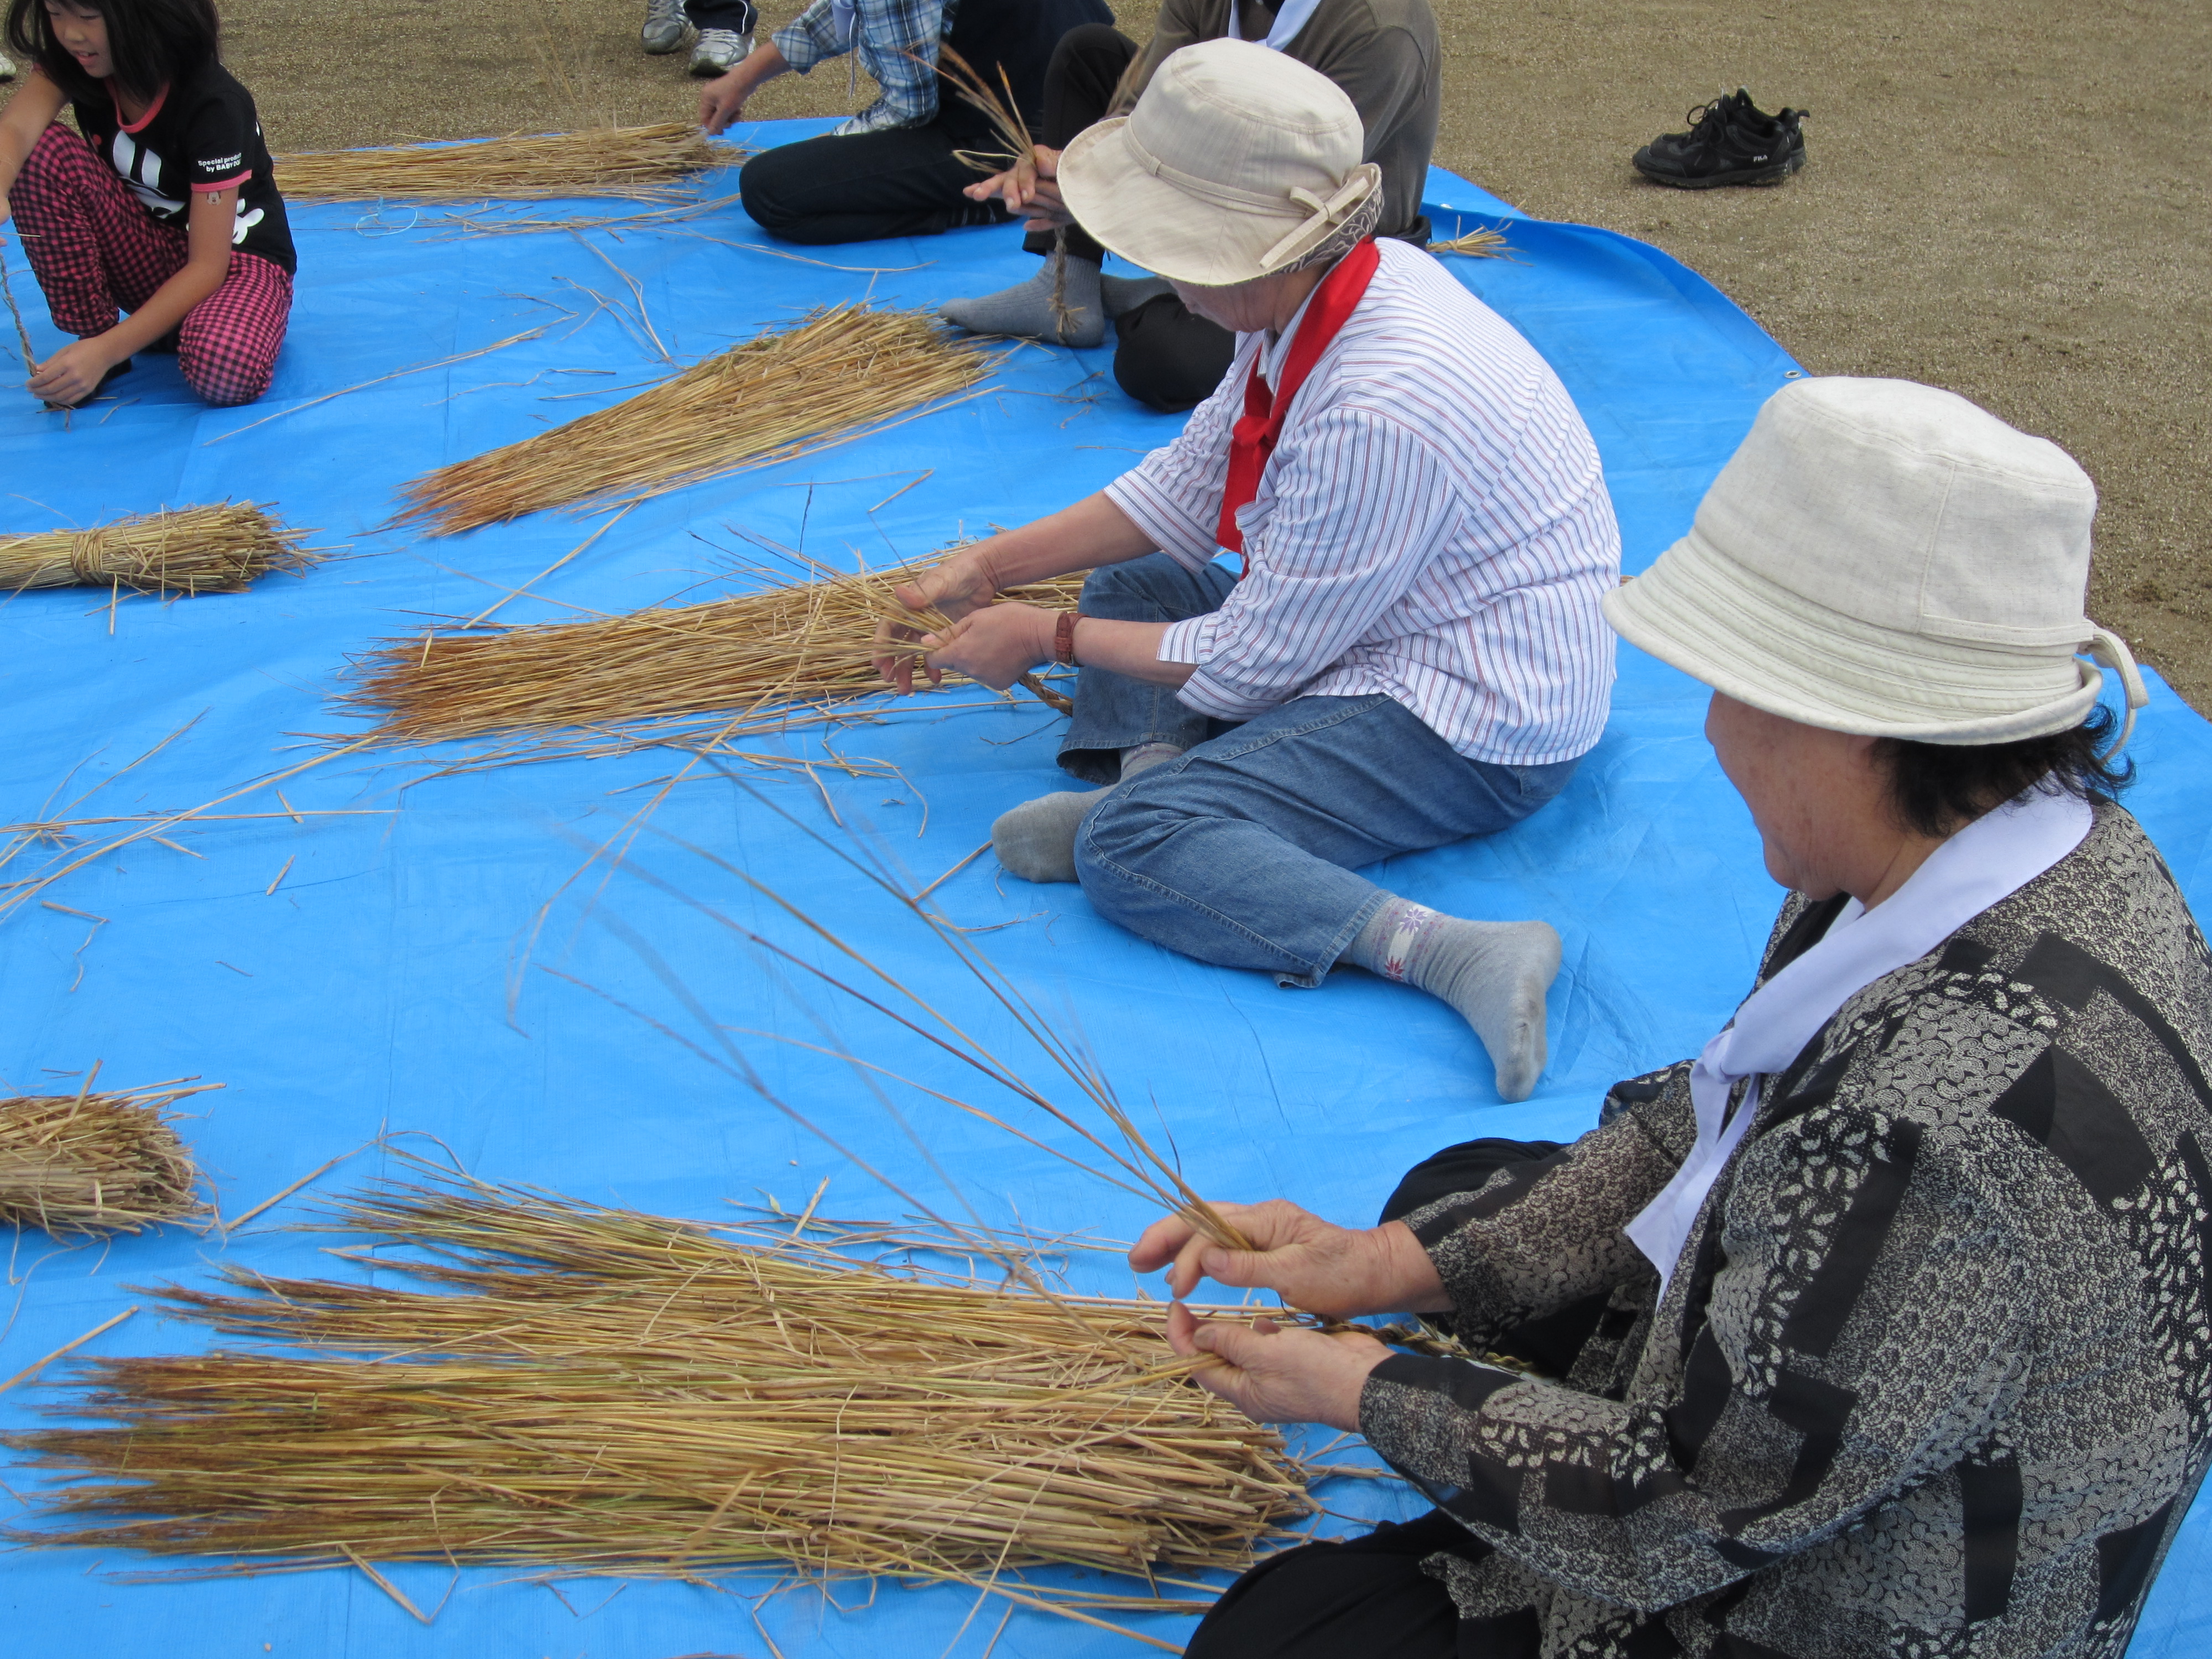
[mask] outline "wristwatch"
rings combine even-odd
[[[1075,666],[1074,650],[1074,627],[1083,615],[1079,611],[1072,610],[1060,612],[1056,623],[1053,655],[1054,662],[1062,666]]]

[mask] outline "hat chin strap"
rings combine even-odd
[[[2124,641],[2101,627],[2094,629],[2085,652],[2094,660],[2114,670],[2120,677],[2125,694],[2126,707],[2121,735],[2107,754],[2107,758],[2119,755],[2130,737],[2136,711],[2148,704],[2148,693],[2138,668]]]

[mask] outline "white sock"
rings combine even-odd
[[[1548,1056],[1545,994],[1560,964],[1560,941],[1554,929],[1542,921],[1502,923],[1461,920],[1391,895],[1345,952],[1345,959],[1389,979],[1412,984],[1451,1004],[1474,1029],[1493,1061],[1498,1094],[1507,1103],[1526,1099],[1540,1079]]]
[[[1002,866],[1013,873],[1032,882],[1073,882],[1078,879],[1074,860],[1075,838],[1083,817],[1115,786],[1092,790],[1050,793],[1010,810],[994,823],[991,842]],[[1185,752],[1172,744],[1155,741],[1122,750],[1118,782]]]

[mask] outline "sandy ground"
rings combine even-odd
[[[1839,0],[1826,5],[1716,5],[1663,0],[1436,0],[1447,48],[1445,118],[1435,159],[1533,212],[1613,228],[1655,242],[1714,280],[1814,372],[1900,375],[1948,386],[2069,447],[2095,476],[2104,498],[2091,607],[2203,710],[2212,711],[2212,536],[2200,487],[2208,459],[2208,368],[2212,368],[2203,88],[2212,80],[2212,7],[2034,0]],[[672,118],[696,106],[683,58],[647,58],[635,46],[641,0],[224,0],[229,62],[256,93],[273,147],[284,150]],[[1637,144],[1683,124],[1685,108],[1741,83],[1766,107],[1809,107],[1808,169],[1779,189],[1677,192],[1644,184],[1626,164]],[[844,112],[873,95],[830,66],[764,88],[747,113],[761,118]],[[1152,9],[1118,7],[1124,30],[1142,36]],[[766,27],[788,21],[796,0],[769,0]]]

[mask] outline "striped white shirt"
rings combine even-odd
[[[1366,294],[1297,393],[1254,501],[1238,511],[1249,570],[1219,611],[1170,625],[1158,659],[1199,665],[1179,695],[1185,705],[1225,720],[1244,720],[1297,696],[1386,694],[1402,704],[1464,756],[1494,763],[1538,765],[1583,755],[1601,735],[1614,677],[1614,636],[1600,613],[1601,597],[1619,582],[1620,536],[1593,439],[1556,374],[1522,337],[1419,248],[1387,240]],[[1245,334],[1222,386],[1194,410],[1182,434],[1108,486],[1107,495],[1162,550],[1194,570],[1213,558],[1231,434],[1254,356],[1273,386],[1304,313],[1276,339]]]

